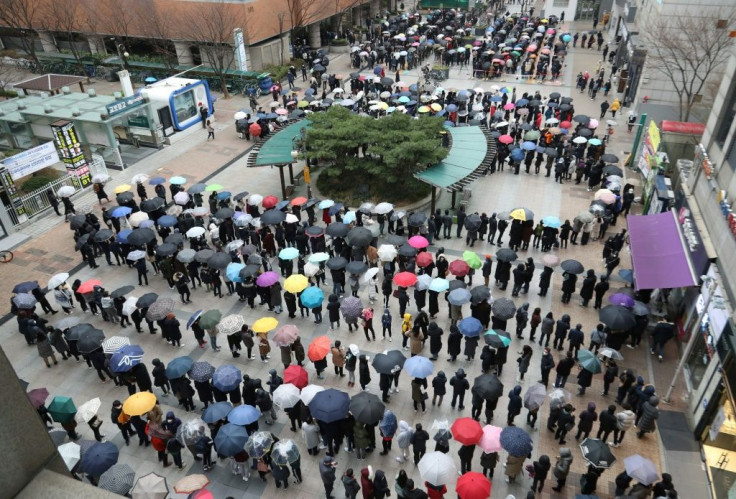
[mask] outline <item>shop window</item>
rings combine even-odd
[[[716,144],[722,149],[727,141],[729,132],[734,119],[736,119],[736,78],[732,79],[728,94],[723,107],[717,124],[714,130],[713,135]]]
[[[569,0],[553,0],[553,7],[557,7],[562,8],[569,7]]]
[[[710,355],[704,337],[699,333],[687,362],[687,369],[693,392],[697,390],[702,381],[710,359]]]

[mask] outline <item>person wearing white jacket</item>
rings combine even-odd
[[[410,447],[414,431],[406,421],[402,420],[399,423],[399,431],[397,441],[401,454],[396,459],[399,463],[403,463],[409,458],[408,449]]]
[[[613,431],[614,433],[614,437],[613,441],[608,443],[613,447],[619,447],[627,430],[632,429],[635,419],[635,414],[627,403],[622,404],[623,410],[616,414],[617,426]]]

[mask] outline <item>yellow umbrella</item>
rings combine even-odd
[[[549,23],[549,20],[547,19],[542,19],[541,18],[540,23],[545,24]]]
[[[278,320],[272,317],[265,317],[258,320],[253,324],[252,328],[254,332],[259,333],[266,333],[274,329],[278,326]]]
[[[524,221],[533,219],[533,213],[529,210],[525,208],[517,208],[510,212],[510,217],[516,220]]]
[[[432,103],[430,106],[431,109],[436,112],[440,111],[442,108],[442,106],[437,103]]]
[[[420,113],[426,113],[430,111],[430,108],[427,106],[420,106],[417,111]]]
[[[298,274],[293,274],[284,281],[284,288],[287,292],[294,293],[298,293],[302,291],[308,287],[309,283],[308,279],[304,275]]]
[[[388,109],[389,106],[388,103],[384,102],[380,102],[376,104],[378,108],[384,110]]]
[[[132,186],[128,184],[123,184],[115,187],[114,192],[116,194],[118,194],[129,191],[131,190]]]
[[[304,100],[298,102],[297,105],[298,108],[304,108],[309,106],[309,102]]]
[[[146,391],[141,392],[129,396],[123,405],[123,412],[130,416],[140,416],[150,411],[154,407],[157,399],[154,394]]]

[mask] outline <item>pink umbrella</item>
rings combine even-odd
[[[500,443],[500,435],[502,431],[502,428],[491,425],[487,425],[483,427],[483,434],[480,441],[477,445],[482,448],[484,452],[488,453],[501,451],[502,447]]]
[[[429,244],[428,240],[424,237],[420,235],[415,235],[408,240],[408,244],[412,247],[417,249],[426,248]]]
[[[598,120],[594,119],[591,118],[588,123],[587,126],[589,129],[594,129],[598,127],[599,125],[599,124]]]
[[[548,29],[547,29],[546,33],[551,35],[555,33],[555,29],[554,28],[550,28]]]
[[[546,48],[542,48],[540,52],[543,54],[548,54],[550,53],[550,49]]]
[[[527,46],[526,52],[535,52],[537,50],[537,46],[533,44],[531,44],[528,48]]]
[[[268,287],[274,284],[280,280],[280,276],[277,272],[269,271],[262,274],[257,278],[256,283],[259,286],[264,287]]]
[[[510,102],[506,104],[505,103],[504,108],[506,110],[512,110],[515,108],[515,104]]]
[[[598,200],[608,205],[616,203],[616,195],[611,191],[607,189],[599,189],[595,194],[593,199]]]
[[[504,134],[506,135],[502,135],[498,138],[499,142],[503,143],[504,144],[509,144],[513,142],[513,137],[509,136],[511,135]]]
[[[289,111],[283,108],[280,108],[276,110],[275,113],[279,115],[287,115]]]

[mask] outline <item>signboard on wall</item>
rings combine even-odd
[[[243,30],[239,28],[233,30],[234,41],[235,43],[235,52],[237,65],[237,69],[241,71],[248,71],[247,62],[247,56],[245,46]]]
[[[678,222],[680,225],[685,244],[690,256],[695,274],[700,276],[705,274],[710,264],[707,253],[700,234],[696,224],[692,217],[689,203],[685,194],[681,191],[677,191],[675,195],[675,209]]]
[[[19,193],[11,175],[8,170],[4,168],[0,168],[0,183],[4,188],[7,196],[14,210],[18,220],[18,223],[25,221],[27,218],[23,204]]]
[[[74,123],[67,120],[59,120],[50,124],[54,136],[54,140],[60,159],[66,166],[67,173],[74,176],[80,187],[85,187],[91,184],[91,178],[89,166],[82,150],[81,143],[76,131]]]
[[[59,162],[59,157],[53,142],[48,142],[31,149],[24,151],[2,161],[2,163],[10,174],[13,180],[16,180]]]
[[[127,97],[123,99],[117,100],[111,103],[106,105],[107,113],[109,117],[112,117],[123,112],[142,105],[145,103],[145,97],[142,95],[132,95],[134,96]]]

